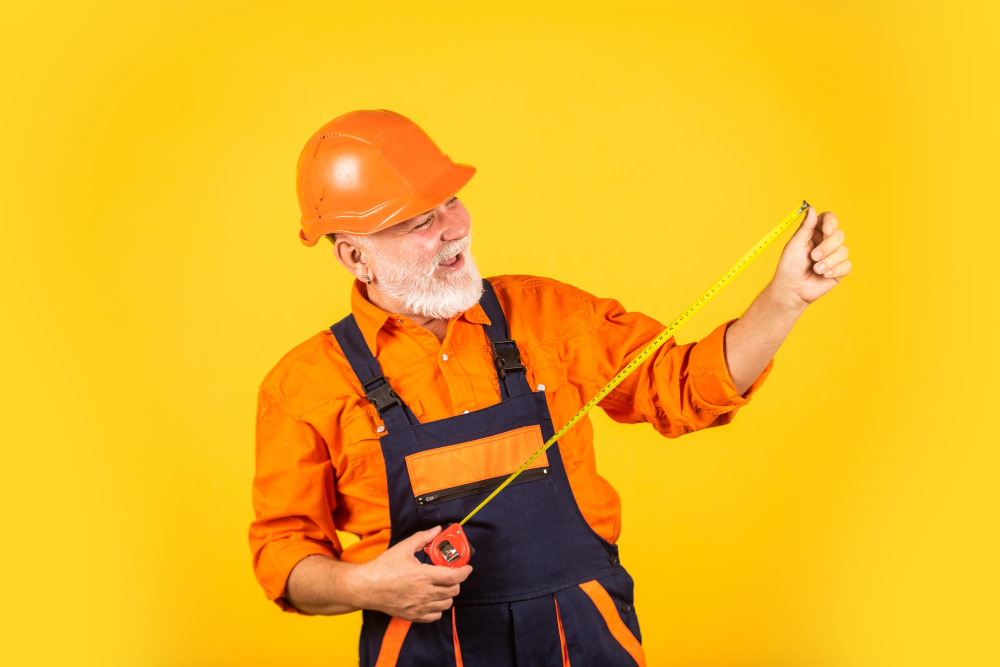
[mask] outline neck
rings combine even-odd
[[[447,330],[448,320],[417,315],[406,311],[402,303],[385,295],[376,285],[362,285],[362,292],[371,303],[387,312],[406,316],[419,326],[428,330],[438,338],[439,342],[443,342]]]

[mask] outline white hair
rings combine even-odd
[[[359,235],[344,233],[329,233],[324,236],[333,244],[335,244],[338,237],[348,241],[352,244],[365,250],[370,250],[372,246],[370,235]]]
[[[471,234],[461,239],[447,243],[430,262],[421,261],[412,255],[388,252],[368,235],[337,233],[335,237],[344,239],[367,253],[379,267],[376,281],[381,291],[387,296],[402,303],[407,313],[424,317],[448,319],[474,306],[479,300],[483,291],[482,280],[474,259],[469,251],[471,247]],[[463,254],[465,264],[458,272],[435,276],[437,265],[459,253]],[[336,240],[333,234],[326,235],[333,244]]]

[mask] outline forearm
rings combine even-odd
[[[295,608],[308,613],[322,615],[333,615],[347,613],[361,609],[361,595],[365,586],[360,582],[363,577],[363,565],[348,563],[322,555],[314,554],[303,559],[293,568],[288,578],[285,597]]]
[[[805,310],[805,304],[783,295],[769,283],[751,304],[743,315],[727,329],[724,347],[726,364],[738,394],[742,395],[760,375],[789,333],[797,320]]]

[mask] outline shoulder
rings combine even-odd
[[[552,278],[534,275],[510,274],[506,274],[486,278],[496,290],[498,298],[506,298],[513,303],[518,300],[543,300],[558,297],[573,300],[588,300],[595,299],[592,295],[570,284]]]
[[[300,417],[317,406],[323,405],[340,395],[354,393],[352,386],[353,373],[330,330],[326,328],[296,345],[283,355],[266,375],[260,385],[259,390],[271,396],[288,414]]]
[[[500,275],[486,278],[493,287],[512,331],[512,335],[519,330],[527,330],[533,332],[541,338],[556,338],[565,339],[583,331],[590,331],[593,326],[593,302],[596,298],[585,291],[567,283],[551,278],[533,275]]]

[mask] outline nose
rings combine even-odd
[[[441,239],[446,242],[460,239],[468,235],[471,225],[471,220],[468,214],[463,207],[457,205],[454,209],[448,208],[446,204],[442,204],[439,208],[439,218],[441,222]]]

